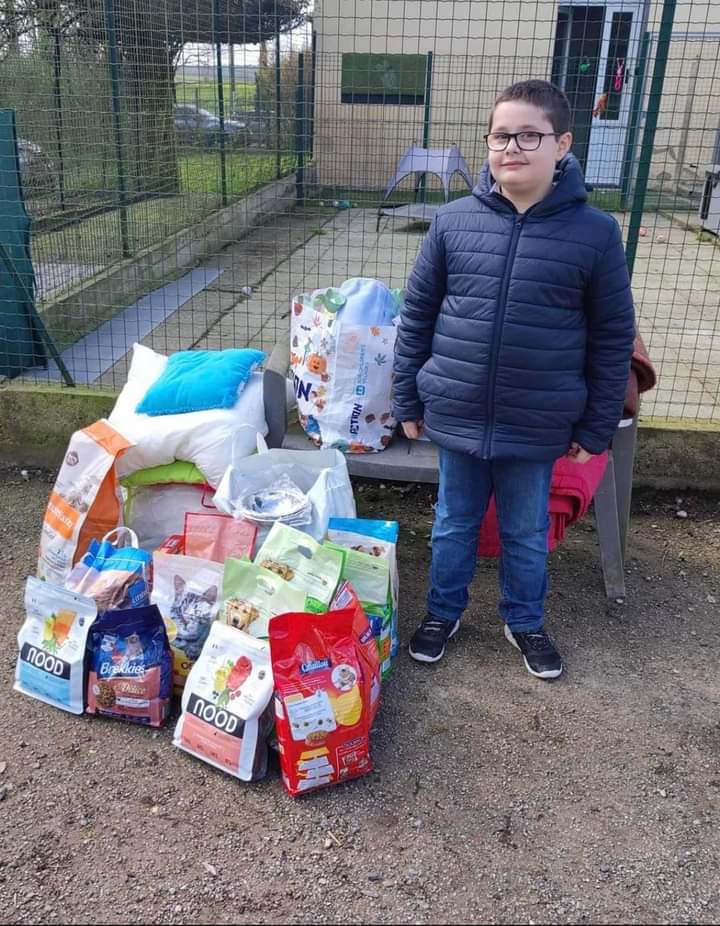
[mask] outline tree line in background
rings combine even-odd
[[[35,136],[51,145],[61,119],[69,159],[82,155],[85,145],[95,149],[97,164],[112,164],[111,89],[108,67],[108,6],[113,11],[119,70],[119,88],[126,129],[124,147],[132,190],[148,194],[178,192],[179,181],[174,119],[176,69],[184,46],[189,43],[235,45],[266,43],[306,22],[309,0],[0,0],[0,105],[17,109],[19,126],[32,123]],[[275,68],[261,60],[256,89],[264,101],[275,100]],[[283,98],[292,99],[294,61],[282,62]]]

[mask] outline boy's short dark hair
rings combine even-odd
[[[489,121],[489,130],[492,131],[492,123],[495,109],[500,103],[514,101],[522,101],[535,106],[543,111],[552,125],[555,132],[562,135],[570,130],[570,105],[566,94],[557,86],[548,81],[532,79],[513,84],[502,92],[496,99]]]

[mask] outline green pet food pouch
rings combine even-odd
[[[331,549],[318,543],[311,536],[277,521],[255,557],[255,564],[278,575],[292,586],[304,592],[307,597],[306,609],[311,612],[322,613],[328,609],[340,579],[343,563],[343,554],[336,549]]]
[[[269,635],[268,626],[270,619],[279,614],[293,612],[304,612],[306,608],[306,595],[304,591],[290,584],[274,572],[254,564],[247,560],[229,558],[225,560],[222,594],[222,603],[219,616],[221,621],[240,630],[244,630],[253,637],[267,639]]]

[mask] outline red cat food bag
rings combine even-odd
[[[267,739],[272,727],[272,703],[273,681],[268,643],[251,637],[243,631],[219,622],[214,622],[199,658],[191,670],[182,696],[182,713],[175,730],[173,744],[210,764],[245,781],[253,781],[265,776],[267,768]]]
[[[48,503],[42,527],[37,572],[38,578],[62,585],[73,567],[86,552],[92,539],[101,537],[119,526],[121,522],[120,490],[115,471],[115,463],[118,456],[134,445],[112,428],[103,418],[90,426],[73,434]]]
[[[369,701],[370,686],[365,684],[363,661],[354,628],[358,607],[353,606],[319,615],[308,613],[293,613],[278,615],[269,624],[271,658],[275,688],[276,732],[285,787],[292,796],[365,775],[372,770],[369,739],[371,708]]]
[[[183,535],[177,534],[172,534],[165,539],[161,545],[157,548],[155,552],[165,553],[172,555],[182,555],[184,552],[184,539]]]
[[[253,557],[257,533],[257,526],[245,520],[234,518],[228,515],[188,512],[185,517],[184,550],[186,555],[208,560],[223,564],[228,557],[238,559]]]
[[[92,626],[89,638],[90,659],[87,692],[87,711],[154,727],[160,726],[166,719],[169,711],[172,687],[172,656],[162,616],[155,605],[150,606],[106,611]]]

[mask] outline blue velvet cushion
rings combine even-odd
[[[154,416],[167,415],[222,408],[227,409],[233,407],[252,372],[267,357],[262,351],[248,348],[217,351],[183,351],[171,355],[164,371],[148,390],[135,412]]]

